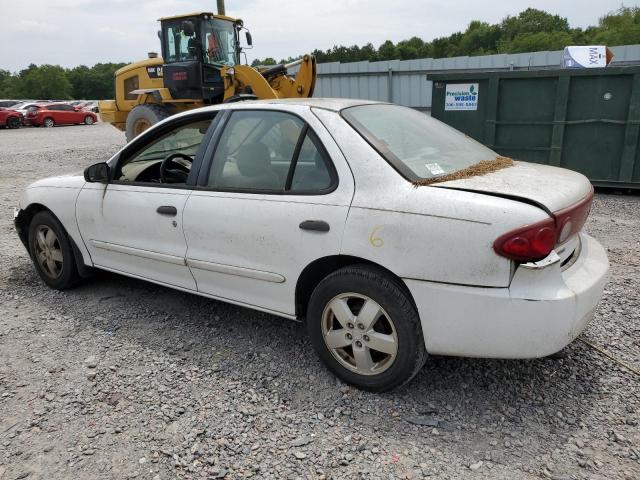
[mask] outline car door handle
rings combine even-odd
[[[299,228],[303,230],[308,230],[322,232],[327,232],[330,230],[330,226],[327,222],[319,220],[307,220],[299,223]]]
[[[162,215],[175,216],[177,215],[177,211],[176,207],[172,206],[159,206],[156,211],[160,214]]]

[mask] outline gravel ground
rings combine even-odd
[[[106,124],[90,126],[0,131],[0,451],[0,479],[43,478],[49,479],[290,478],[373,478],[636,479],[640,478],[640,378],[579,340],[568,347],[564,358],[526,361],[505,361],[433,357],[410,385],[389,394],[367,394],[340,383],[319,363],[300,324],[111,274],[102,274],[79,288],[62,293],[48,289],[38,278],[12,227],[12,216],[20,191],[33,180],[47,175],[76,171],[93,162],[106,159],[125,141],[122,134]],[[587,228],[609,249],[613,276],[594,320],[582,337],[640,370],[640,196],[598,193]]]

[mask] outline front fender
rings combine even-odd
[[[23,244],[27,247],[28,227],[31,220],[36,213],[43,210],[49,210],[61,223],[72,240],[83,263],[89,266],[93,265],[90,255],[83,242],[76,220],[75,209],[78,196],[85,183],[83,177],[75,176],[73,177],[56,177],[39,181],[28,187],[23,193],[20,200],[20,208],[15,214],[14,220],[18,234]]]

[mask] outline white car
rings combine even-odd
[[[582,231],[593,198],[593,187],[583,175],[559,168],[518,162],[483,175],[463,175],[481,161],[498,161],[496,153],[440,122],[406,107],[357,100],[312,99],[232,103],[199,109],[172,116],[140,135],[105,163],[89,166],[83,176],[60,176],[39,181],[26,188],[16,212],[15,225],[43,281],[55,289],[71,287],[94,267],[305,322],[310,338],[322,361],[341,379],[365,390],[384,391],[409,381],[425,363],[428,354],[504,358],[539,358],[559,351],[579,335],[593,315],[606,281],[609,264],[603,247]],[[458,179],[441,182],[457,172]]]

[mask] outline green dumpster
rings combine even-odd
[[[428,74],[427,78],[433,81],[432,100],[432,116],[458,129],[501,154],[516,159],[564,167],[584,173],[595,185],[640,189],[640,150],[639,146],[640,114],[640,66],[577,70],[485,71]]]

